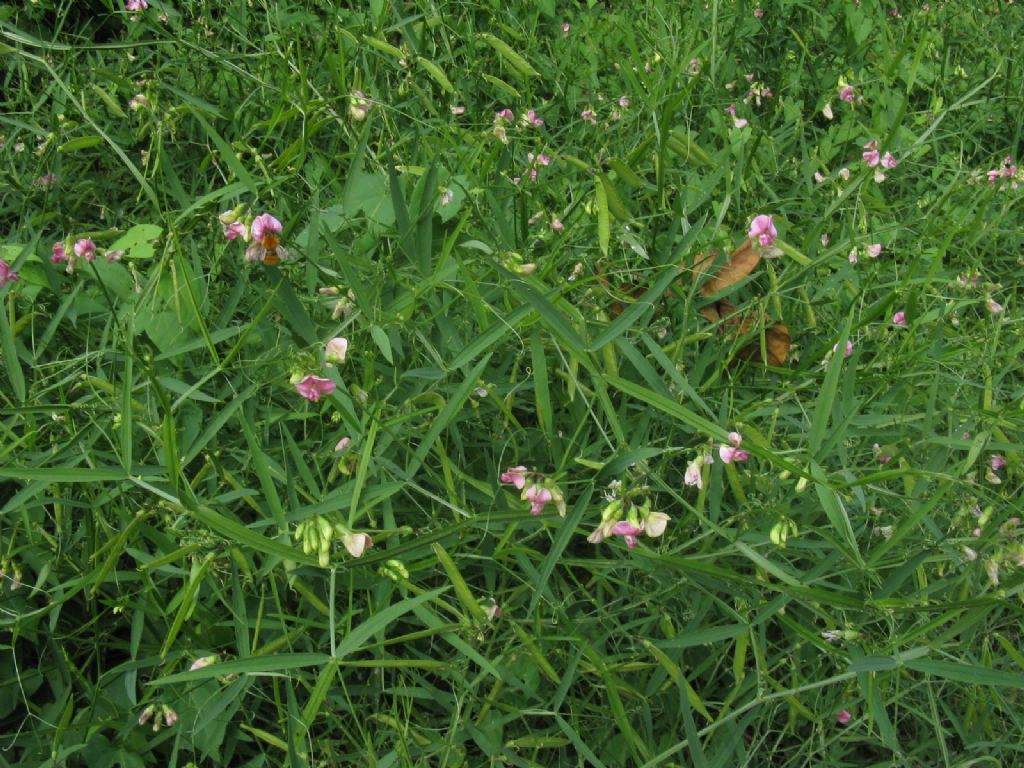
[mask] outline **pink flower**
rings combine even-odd
[[[567,33],[571,30],[571,25],[567,22],[560,24],[560,27],[563,33]]]
[[[880,154],[877,149],[871,149],[863,152],[862,155],[863,160],[871,167],[879,166],[880,160]]]
[[[311,374],[306,376],[293,385],[298,393],[312,402],[318,401],[322,396],[331,394],[336,388],[336,384],[330,379],[319,377]]]
[[[514,121],[514,114],[511,109],[505,108],[495,113],[495,122],[502,121],[510,122]]]
[[[738,129],[742,129],[748,125],[748,120],[744,118],[734,118],[734,127]]]
[[[872,446],[872,450],[875,455],[877,460],[879,464],[883,464],[888,463],[892,459],[892,455],[884,454],[882,451],[882,449],[878,443],[876,443]]]
[[[702,462],[699,460],[693,460],[687,464],[684,476],[684,484],[687,486],[695,486],[699,489],[703,488],[702,477]]]
[[[10,265],[4,260],[0,259],[0,287],[8,283],[16,282],[19,278],[18,273],[10,269]]]
[[[39,188],[44,188],[56,184],[57,178],[54,173],[47,173],[33,181],[33,186]]]
[[[764,16],[764,12],[762,8],[757,8],[753,11],[753,15],[757,18],[761,18]]]
[[[262,242],[268,234],[279,234],[284,230],[281,222],[269,213],[265,213],[256,217],[253,221],[251,227],[251,235],[254,240]]]
[[[502,611],[497,602],[492,598],[489,606],[485,608],[485,614],[488,620],[491,621],[502,616]]]
[[[63,242],[59,241],[54,243],[52,247],[51,260],[53,264],[61,263],[68,260],[68,255]]]
[[[517,490],[521,490],[525,487],[527,468],[524,466],[515,466],[507,469],[500,477],[500,482],[513,485]]]
[[[540,127],[544,125],[543,119],[539,118],[534,110],[530,109],[532,110],[528,110],[526,119],[527,123],[535,127]]]
[[[361,90],[353,89],[349,97],[349,115],[351,119],[357,122],[363,121],[374,104]]]
[[[813,178],[814,178],[815,182],[819,184],[824,182],[827,178],[819,171],[815,171]]]
[[[543,511],[544,505],[552,501],[554,497],[550,489],[544,487],[536,482],[523,492],[522,499],[530,502],[530,513],[533,515],[540,515]]]
[[[458,116],[464,114],[467,109],[463,106],[451,106],[451,115]]]
[[[878,243],[867,245],[865,250],[867,255],[871,258],[877,258],[880,254],[882,250],[882,244]]]
[[[701,70],[701,64],[700,60],[696,58],[692,58],[688,64],[687,71],[691,76],[695,76],[699,74]]]
[[[223,233],[226,239],[230,241],[240,237],[244,240],[247,240],[248,234],[244,223],[240,221],[236,221],[227,225],[223,225]]]
[[[844,358],[849,358],[852,354],[854,347],[852,341],[848,340],[846,343],[845,348],[843,354]],[[838,344],[833,346],[832,352],[834,353],[838,351]]]
[[[347,436],[344,436],[337,442],[334,451],[337,452],[341,452],[347,449],[351,443],[351,438]]]
[[[852,248],[848,255],[849,263],[854,264],[858,264],[858,253],[857,248]]]
[[[844,709],[837,712],[836,717],[837,723],[841,725],[847,725],[852,719],[851,713]]]
[[[549,225],[550,229],[555,232],[562,232],[564,229],[564,224],[560,219],[556,218],[552,218]]]
[[[735,103],[731,103],[723,110],[728,114],[734,117],[736,116],[736,107]]]
[[[581,111],[581,117],[585,120],[596,126],[598,123],[595,114],[594,110],[588,108]]]
[[[848,167],[842,167],[838,173],[839,177],[845,181],[849,180],[851,173]]]
[[[106,252],[105,256],[108,262],[120,262],[124,255],[124,251],[120,250],[110,250]]]
[[[125,4],[126,11],[134,12],[144,10],[148,8],[148,3],[144,0],[127,0]]]
[[[1004,307],[1000,304],[990,297],[986,298],[986,307],[988,311],[992,314],[999,314],[1004,311]]]
[[[890,169],[897,168],[898,162],[892,154],[887,152],[881,157],[880,164],[884,167]]]
[[[630,99],[624,95],[619,98],[618,103],[621,108],[628,108],[630,105]]]
[[[327,361],[334,363],[343,363],[346,358],[349,343],[347,339],[343,337],[337,337],[330,340],[325,347],[324,356]]]
[[[777,231],[774,225],[772,216],[762,214],[757,216],[752,220],[748,234],[751,239],[756,238],[761,245],[766,247],[771,245],[776,239],[778,235]]]
[[[830,242],[830,238],[828,233],[822,233],[820,242],[823,247],[828,246],[829,242]]]
[[[853,103],[855,99],[855,91],[853,87],[849,85],[839,88],[839,99],[848,103]]]
[[[93,241],[88,238],[78,239],[72,248],[76,256],[85,259],[90,262],[94,260],[96,251],[96,247]]]
[[[998,454],[993,454],[990,459],[990,466],[993,471],[997,471],[1001,469],[1006,466],[1006,459],[1002,456]]]
[[[892,317],[892,322],[896,325],[902,327],[907,327],[907,323],[904,311],[897,311]]]
[[[728,435],[729,445],[722,445],[719,449],[719,455],[724,463],[729,464],[734,461],[738,462],[745,461],[749,458],[749,453],[739,448],[742,442],[742,438],[740,434],[736,432],[730,432]]]
[[[615,535],[622,536],[628,548],[632,549],[636,547],[638,542],[636,537],[644,530],[627,521],[623,520],[616,523],[612,526],[610,531],[611,535]]]
[[[148,101],[146,95],[139,93],[134,96],[129,100],[128,105],[129,109],[133,111],[137,111],[147,106]]]
[[[453,190],[446,188],[443,192],[440,199],[440,204],[442,207],[446,206],[450,204],[454,198],[454,194]]]

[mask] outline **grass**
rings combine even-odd
[[[1014,4],[935,2],[929,8],[841,2],[708,3],[622,2],[185,3],[129,12],[110,2],[40,2],[0,10],[3,260],[20,275],[0,290],[0,766],[288,765],[901,766],[1015,765],[1022,761],[1021,444],[1021,175],[1003,159],[1020,157],[1024,97],[1016,48],[1024,24]],[[246,242],[225,240],[219,213],[244,223],[270,212],[291,257],[274,266],[245,261]],[[777,228],[776,254],[742,247],[752,220],[763,213]],[[52,263],[52,245],[95,242],[96,260]],[[336,387],[317,401],[303,400],[293,383],[313,373]],[[898,162],[880,180],[862,157],[870,141]],[[739,432],[748,460],[722,461],[730,432]],[[326,365],[324,343],[348,339],[345,361]],[[635,548],[610,525],[645,521]],[[544,510],[534,517],[508,470],[521,481]]]

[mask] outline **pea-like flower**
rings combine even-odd
[[[761,246],[767,247],[772,245],[778,236],[777,230],[774,225],[772,216],[763,214],[757,216],[751,221],[748,237],[755,239],[759,242]]]
[[[264,213],[254,219],[249,229],[250,243],[245,253],[245,259],[249,262],[261,262],[266,265],[271,266],[289,258],[289,252],[281,245],[279,236],[283,230],[283,226],[281,222],[269,213]]]
[[[312,402],[317,402],[322,396],[331,394],[336,388],[336,384],[330,379],[319,377],[311,374],[304,377],[293,385],[297,392],[301,395]]]

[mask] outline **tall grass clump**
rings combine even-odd
[[[671,2],[667,0],[306,3],[42,1],[0,8],[0,224],[0,766],[822,766],[1009,766],[1024,763],[1024,529],[1020,520],[1024,409],[1020,286],[1024,277],[1022,13],[1012,2]]]

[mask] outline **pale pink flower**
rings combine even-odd
[[[120,262],[124,255],[124,251],[120,250],[110,250],[106,252],[105,256],[108,262]]]
[[[748,125],[748,120],[745,118],[734,118],[734,127],[738,129],[742,129]]]
[[[619,98],[618,103],[621,108],[627,108],[631,105],[630,99],[624,95]]]
[[[896,325],[902,327],[907,327],[908,324],[905,316],[905,312],[901,311],[897,311],[892,317],[892,322]]]
[[[530,502],[530,513],[533,515],[540,515],[543,511],[544,505],[552,501],[554,497],[551,490],[537,483],[535,483],[523,491],[521,498]]]
[[[865,163],[872,167],[878,166],[880,162],[880,152],[876,149],[868,149],[862,153],[862,157]]]
[[[452,115],[457,116],[464,114],[466,110],[465,106],[453,105],[450,110]]]
[[[688,486],[695,486],[699,489],[703,488],[702,479],[702,462],[698,460],[693,460],[687,464],[684,476],[684,484]]]
[[[752,220],[748,234],[751,239],[757,239],[760,244],[766,247],[771,245],[776,239],[778,235],[777,231],[774,225],[772,216],[762,214],[757,216]]]
[[[2,287],[6,284],[18,281],[19,277],[18,273],[12,270],[7,262],[0,258],[0,287]]]
[[[336,452],[341,452],[347,449],[351,443],[351,438],[348,436],[343,436],[336,444],[334,450]]]
[[[148,3],[144,0],[127,0],[125,4],[126,11],[134,12],[144,10],[148,8]]]
[[[736,116],[736,111],[737,111],[735,103],[731,103],[723,110],[728,114],[734,117]]]
[[[632,549],[636,547],[638,542],[637,537],[642,531],[642,529],[627,521],[623,520],[616,523],[612,526],[610,533],[614,535],[622,536],[628,548]]]
[[[876,184],[880,184],[886,180],[886,174],[882,170],[876,169],[873,175],[873,180]]]
[[[882,157],[880,161],[881,166],[885,168],[892,169],[897,167],[898,162],[894,156],[890,152],[886,152]]]
[[[173,709],[167,705],[163,705],[162,710],[165,723],[167,727],[170,727],[177,723],[179,719],[178,713]]]
[[[719,447],[719,455],[722,461],[727,464],[734,462],[746,461],[750,457],[748,452],[729,445],[724,445]]]
[[[814,175],[813,177],[816,183],[820,184],[826,181],[826,177],[819,171],[815,171]]]
[[[527,467],[521,465],[508,468],[500,477],[500,483],[511,484],[518,490],[523,490],[526,483],[526,479]]]
[[[57,176],[51,172],[33,180],[33,186],[40,188],[44,188],[56,184],[57,180]]]
[[[858,264],[858,252],[857,248],[852,248],[848,255],[849,263],[854,264]]]
[[[540,127],[544,125],[544,121],[538,117],[535,110],[530,109],[532,110],[528,110],[526,117],[526,122],[530,125],[536,127]]]
[[[851,713],[844,709],[837,712],[836,717],[838,724],[843,725],[847,725],[852,719]]]
[[[687,71],[691,76],[695,76],[699,74],[701,70],[701,61],[697,58],[692,58],[688,64]]]
[[[839,98],[843,101],[849,103],[853,103],[855,99],[855,91],[853,87],[849,85],[839,88]]]
[[[828,246],[829,242],[830,242],[830,238],[828,233],[823,233],[821,237],[821,244],[823,247]]]
[[[883,246],[879,243],[875,243],[866,246],[865,251],[867,255],[871,258],[877,258],[881,253]]]
[[[671,518],[668,514],[661,512],[651,512],[646,517],[643,528],[645,533],[652,538],[656,538],[663,535]]]
[[[304,377],[299,381],[294,384],[296,391],[301,395],[312,402],[318,401],[322,396],[330,394],[336,390],[336,384],[330,379],[319,377],[311,374]]]
[[[342,538],[342,543],[351,556],[357,558],[361,557],[366,549],[372,548],[373,544],[371,537],[367,534],[361,533],[348,532]]]
[[[147,98],[144,94],[138,93],[129,100],[128,104],[129,110],[136,111],[147,106],[148,101]]]
[[[762,18],[764,15],[764,10],[760,8],[755,8],[754,12],[753,10],[753,15],[757,18]]]
[[[496,123],[500,121],[510,122],[514,121],[514,114],[512,110],[507,108],[505,108],[495,113],[495,117],[494,119]]]
[[[844,358],[849,358],[852,354],[854,346],[852,341],[848,340],[846,343],[843,354]],[[838,343],[833,346],[832,351],[834,353],[838,351]]]
[[[992,314],[999,314],[1003,312],[1004,308],[1001,304],[997,302],[989,296],[986,300],[986,307],[988,311]]]
[[[141,712],[137,720],[139,725],[145,725],[153,716],[157,708],[155,704],[150,704]]]
[[[846,167],[842,167],[838,173],[839,177],[845,181],[850,179],[851,174],[850,169]]]
[[[92,240],[88,238],[83,238],[75,242],[73,249],[76,256],[91,262],[95,259],[96,247]]]
[[[190,667],[188,671],[196,671],[202,669],[215,663],[219,658],[215,655],[211,655],[209,656],[201,657],[195,660]]]
[[[496,601],[492,598],[489,606],[485,610],[485,614],[488,620],[491,621],[502,616],[502,611]]]
[[[831,120],[835,117],[830,102],[825,104],[822,110],[822,114],[826,119]]]
[[[64,243],[61,241],[53,243],[51,255],[51,262],[55,264],[64,262],[68,260],[68,255]]]
[[[343,363],[346,359],[349,343],[347,339],[343,337],[337,337],[332,339],[325,345],[324,356],[328,362],[337,363]]]
[[[598,123],[594,110],[587,108],[582,111],[581,114],[582,119],[583,119],[591,124],[596,126]]]
[[[560,27],[563,33],[567,33],[571,30],[571,25],[567,22],[563,23],[562,23]]]
[[[564,229],[564,225],[562,221],[556,217],[557,218],[552,218],[549,224],[550,229],[555,232],[562,232]]]
[[[990,466],[993,471],[997,471],[1001,469],[1006,466],[1006,459],[1002,456],[998,454],[993,454],[990,458]]]
[[[448,188],[446,188],[442,193],[440,200],[440,204],[442,207],[446,206],[451,203],[454,198],[454,191]]]

